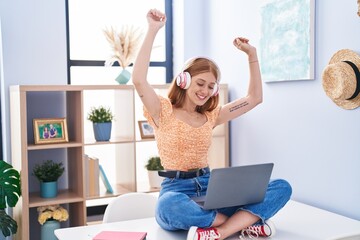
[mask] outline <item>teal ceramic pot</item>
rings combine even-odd
[[[53,181],[55,182],[40,182],[40,194],[42,198],[53,198],[57,196],[58,189],[57,188],[57,181]]]
[[[57,240],[57,236],[56,238],[54,231],[57,229],[60,229],[60,222],[56,220],[48,220],[42,225],[41,226],[41,240]]]

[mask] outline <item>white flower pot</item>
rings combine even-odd
[[[158,175],[158,171],[148,171],[148,175],[150,187],[153,188],[160,188],[161,186],[162,180],[163,182],[163,177],[161,177]]]

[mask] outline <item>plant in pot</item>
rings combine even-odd
[[[111,137],[112,120],[113,121],[114,120],[114,116],[110,108],[106,108],[103,106],[99,106],[101,107],[92,107],[88,115],[87,119],[91,121],[93,124],[93,128],[94,134],[96,141],[109,141]]]
[[[161,183],[163,179],[163,178],[158,175],[158,171],[163,170],[164,170],[163,166],[161,164],[161,160],[159,156],[154,156],[149,158],[145,167],[148,171],[149,183],[151,188],[159,188],[161,187]]]
[[[0,231],[1,229],[0,236],[1,239],[1,234],[5,237],[11,236],[16,233],[18,228],[17,223],[11,216],[9,216],[5,210],[8,207],[15,207],[21,195],[21,186],[20,173],[9,164],[2,160],[0,160]]]
[[[123,69],[120,73],[115,80],[120,84],[125,84],[131,79],[131,74],[126,68],[132,63],[135,58],[142,39],[143,34],[140,28],[136,27],[132,25],[123,25],[121,31],[119,31],[112,27],[103,31],[113,51],[113,55],[105,62],[105,66],[112,66],[117,61]]]
[[[38,207],[37,210],[39,214],[38,219],[38,221],[41,225],[41,240],[57,240],[57,238],[54,234],[55,230],[60,228],[60,222],[62,221],[66,221],[69,217],[68,211],[64,208],[61,206],[57,204],[58,205],[54,205],[42,206]]]
[[[57,163],[51,160],[47,160],[43,162],[44,163],[34,165],[33,174],[40,182],[40,193],[41,197],[46,198],[53,198],[57,196],[57,182],[63,173],[65,168],[63,166],[62,162]]]

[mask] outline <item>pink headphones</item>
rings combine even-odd
[[[182,89],[188,89],[191,83],[191,76],[189,72],[182,72],[177,76],[176,81],[177,86],[178,86]],[[211,96],[217,96],[219,92],[219,85],[217,81],[214,86],[214,88]]]

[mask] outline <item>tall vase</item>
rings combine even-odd
[[[57,240],[57,238],[54,233],[54,232],[56,229],[60,229],[60,222],[56,220],[48,220],[42,225],[41,226],[41,240]]]
[[[127,83],[130,79],[131,78],[131,74],[128,70],[124,69],[123,69],[120,74],[119,74],[115,80],[120,84],[127,84]]]
[[[43,198],[53,198],[57,196],[57,181],[53,181],[55,182],[40,182],[40,196]]]

